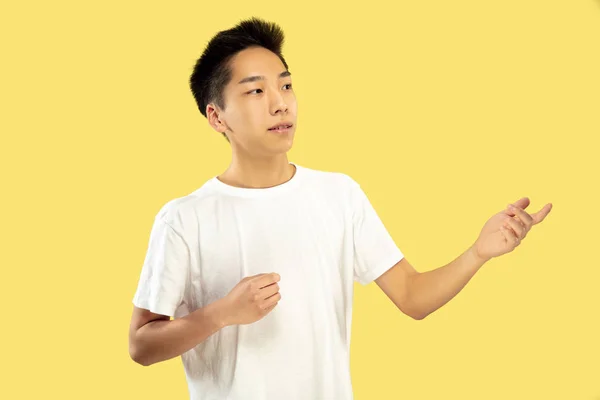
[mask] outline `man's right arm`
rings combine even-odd
[[[198,309],[183,317],[171,320],[169,316],[153,313],[147,310],[134,306],[129,335],[129,349],[130,357],[136,362],[145,366],[160,362],[179,356],[193,348],[227,325],[225,299],[223,298]]]

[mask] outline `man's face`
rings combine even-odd
[[[232,145],[246,153],[258,156],[270,156],[287,152],[292,146],[296,127],[297,107],[296,98],[291,85],[292,81],[283,64],[277,55],[262,47],[252,47],[237,53],[231,61],[232,79],[224,90],[225,110],[219,110],[211,118],[211,125],[220,131],[225,131]],[[272,126],[284,122],[294,124],[287,132],[280,132],[269,130]]]

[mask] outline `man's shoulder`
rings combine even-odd
[[[204,190],[201,188],[183,196],[172,198],[162,204],[156,214],[156,218],[160,218],[171,225],[181,225],[186,220],[190,221],[190,217],[197,213],[197,210],[201,209],[201,204],[212,199],[214,193],[209,190]]]
[[[355,183],[354,179],[349,175],[340,171],[324,170],[304,167],[307,177],[315,183],[320,183],[328,187],[333,188],[337,190],[346,188]]]

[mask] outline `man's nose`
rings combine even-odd
[[[280,113],[285,113],[288,111],[288,107],[283,97],[280,93],[274,93],[273,96],[272,110],[271,110],[273,114]]]

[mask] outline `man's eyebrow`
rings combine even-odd
[[[263,76],[249,76],[239,81],[238,84],[240,84],[257,81],[259,80],[263,80],[266,78]],[[291,76],[291,73],[287,70],[279,74],[279,78],[281,78]]]

